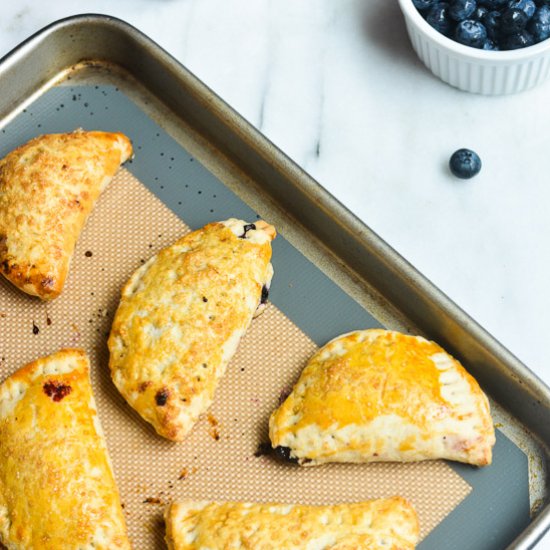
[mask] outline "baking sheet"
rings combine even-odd
[[[119,174],[100,200],[79,241],[64,294],[48,306],[23,295],[2,280],[0,288],[1,377],[5,377],[26,362],[65,346],[83,346],[92,357],[92,380],[131,535],[135,548],[163,548],[162,507],[172,499],[182,498],[296,502],[322,504],[358,500],[400,494],[412,500],[420,515],[423,540],[419,548],[501,549],[511,542],[529,523],[529,473],[527,456],[505,436],[499,433],[493,465],[482,470],[440,461],[408,464],[336,465],[306,469],[280,464],[264,456],[255,456],[258,446],[267,439],[267,418],[297,378],[311,352],[331,338],[352,329],[380,326],[380,322],[285,238],[285,230],[274,243],[274,276],[269,309],[253,323],[216,394],[215,405],[181,445],[164,441],[126,405],[109,380],[106,339],[121,287],[133,271],[151,255],[186,232],[214,220],[237,216],[252,222],[260,216],[118,88],[102,83],[101,71],[97,73],[97,84],[75,85],[68,81],[51,89],[30,104],[2,130],[1,155],[37,134],[85,128],[123,131],[133,139],[136,156]],[[269,207],[261,214],[269,221]]]

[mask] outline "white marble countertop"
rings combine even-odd
[[[0,3],[0,54],[4,54],[36,30],[57,19],[78,13],[106,13],[126,20],[158,42],[273,141],[549,384],[550,364],[546,356],[550,318],[550,176],[546,165],[550,148],[550,109],[548,105],[550,82],[522,95],[496,98],[477,96],[455,90],[433,77],[417,59],[409,43],[396,0],[176,0],[56,0],[52,2],[29,0]],[[451,177],[446,166],[450,154],[461,146],[477,150],[484,164],[481,175],[467,182]]]

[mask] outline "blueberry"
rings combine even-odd
[[[434,4],[435,0],[412,0],[414,6],[420,11],[424,11],[429,9]]]
[[[524,11],[516,8],[510,8],[503,12],[500,23],[500,31],[506,35],[516,34],[525,29],[528,21],[528,17]]]
[[[453,0],[449,6],[449,16],[454,20],[458,22],[465,20],[471,17],[477,7],[476,0]]]
[[[535,2],[532,0],[510,0],[508,3],[508,7],[511,8],[519,9],[523,10],[526,14],[529,19],[534,15],[536,8]]]
[[[474,151],[464,148],[462,148],[454,152],[450,158],[449,165],[451,172],[457,177],[463,179],[468,179],[473,177],[480,172],[482,164],[479,156]]]
[[[523,48],[533,45],[535,42],[533,35],[527,31],[524,30],[517,33],[511,34],[504,36],[502,40],[500,45],[503,50],[511,50]]]
[[[478,3],[486,7],[490,10],[497,10],[505,6],[508,1],[509,0],[478,0]]]
[[[550,6],[541,6],[535,13],[532,19],[529,21],[527,29],[533,36],[535,42],[540,42],[549,38],[550,36]]]
[[[456,28],[454,37],[456,41],[465,45],[474,47],[481,48],[487,38],[487,33],[485,27],[479,22],[471,20],[466,20],[459,23]]]
[[[500,49],[490,38],[487,38],[483,45],[481,49],[488,51],[496,51]]]
[[[472,15],[471,18],[477,21],[482,21],[488,12],[487,8],[482,6],[478,6]]]
[[[434,29],[462,44],[490,51],[523,48],[550,38],[550,0],[411,0]]]
[[[500,29],[501,12],[494,10],[489,12],[483,17],[482,22],[486,29],[488,35],[493,41],[497,39]]]
[[[549,24],[550,26],[550,6],[541,6],[536,12],[534,18],[534,19],[539,21],[544,24]]]
[[[437,2],[430,10],[427,15],[426,20],[435,30],[447,36],[451,34],[453,27],[453,23],[449,16],[449,4],[445,2]]]

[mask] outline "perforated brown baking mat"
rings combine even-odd
[[[164,548],[163,507],[173,499],[218,499],[320,504],[356,501],[399,494],[411,500],[419,514],[424,541],[419,548],[502,548],[498,538],[493,537],[491,545],[460,544],[470,536],[459,529],[467,515],[485,517],[491,513],[486,503],[512,496],[516,512],[526,506],[527,514],[519,513],[522,527],[528,518],[527,469],[523,453],[499,433],[493,466],[480,470],[439,461],[410,464],[334,465],[306,469],[283,464],[255,452],[267,439],[268,417],[294,383],[309,356],[328,339],[349,330],[379,325],[378,321],[356,303],[280,235],[274,243],[272,301],[264,314],[253,322],[216,393],[214,405],[182,444],[162,440],[122,399],[109,379],[106,342],[121,288],[132,272],[152,255],[187,232],[213,220],[239,216],[253,222],[257,215],[116,89],[109,86],[61,87],[50,90],[3,130],[0,154],[41,132],[69,131],[77,127],[122,130],[133,139],[136,158],[120,171],[100,199],[79,240],[63,295],[47,305],[16,291],[8,282],[0,278],[0,375],[2,379],[27,362],[67,346],[83,347],[91,356],[93,386],[134,548]],[[516,482],[501,482],[511,476]],[[450,543],[441,546],[442,537]]]

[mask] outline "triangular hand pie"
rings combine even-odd
[[[361,549],[368,550],[413,550],[418,540],[419,532],[418,519],[412,506],[402,497],[330,506],[315,506],[280,504],[275,503],[259,504],[232,502],[219,503],[202,501],[172,503],[166,511],[166,539],[170,550],[186,550],[243,548],[269,550],[301,550],[305,548],[331,550]]]
[[[0,161],[0,270],[5,277],[24,292],[48,300],[55,298],[61,293],[68,271],[70,262],[77,239],[102,190],[106,187],[121,164],[132,155],[132,147],[128,138],[120,133],[78,130],[72,133],[42,135],[17,148]]]
[[[185,236],[149,260],[134,273],[123,289],[120,304],[114,318],[109,342],[111,375],[116,386],[131,406],[163,436],[174,441],[181,441],[204,411],[210,406],[217,385],[255,313],[264,306],[273,271],[271,264],[271,241],[275,236],[274,228],[261,220],[252,225],[237,219],[210,224]]]
[[[0,385],[0,542],[10,550],[109,549],[130,549],[118,493],[96,411],[89,378],[89,363],[84,351],[67,349],[35,361],[20,369]]]
[[[270,417],[270,440],[281,455],[305,465],[335,462],[413,461],[438,458],[454,460],[480,466],[490,464],[495,437],[488,401],[478,384],[457,361],[436,344],[419,337],[383,330],[374,329],[350,333],[334,339],[322,348],[311,358],[288,398]]]

